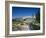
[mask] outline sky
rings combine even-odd
[[[39,10],[40,12],[40,8],[30,7],[12,7],[12,17],[21,17],[28,16],[32,16],[32,14],[36,14]]]

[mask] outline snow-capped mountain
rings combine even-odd
[[[21,18],[25,19],[28,18],[32,18],[32,16],[25,16]]]
[[[19,18],[23,19],[30,18],[37,18],[34,16],[25,16],[23,17],[12,17],[12,19],[14,19],[18,18],[19,20]]]

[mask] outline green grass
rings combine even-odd
[[[24,25],[24,21],[19,21],[21,20],[17,21],[12,21],[12,28],[13,32],[15,30],[21,30],[19,29],[22,27],[18,26],[18,24],[23,25]],[[30,25],[31,24],[33,28],[33,30],[40,30],[40,22],[39,24],[36,20],[36,22],[28,23],[26,23]]]

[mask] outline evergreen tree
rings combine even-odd
[[[36,20],[39,24],[40,22],[40,11],[39,9],[36,15]]]

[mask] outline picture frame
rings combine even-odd
[[[31,36],[40,35],[44,35],[45,33],[45,4],[44,3],[40,3],[30,2],[26,2],[14,1],[5,1],[5,36],[8,37],[12,37],[25,36]],[[28,30],[24,31],[12,31],[12,13],[13,15],[12,11],[12,7],[32,7],[33,9],[33,7],[38,9],[39,7],[40,9],[40,30],[36,30],[26,31]],[[21,9],[21,11],[22,11],[22,10]]]

